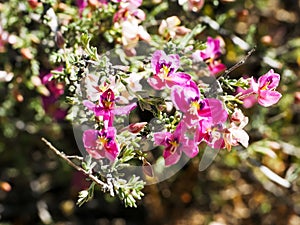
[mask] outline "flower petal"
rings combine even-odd
[[[95,106],[96,105],[88,100],[84,100],[83,103],[84,107],[85,106],[90,110],[94,111]]]
[[[126,106],[115,107],[115,109],[113,109],[113,114],[116,115],[126,115],[130,113],[131,111],[137,107],[137,104],[136,103],[132,103]]]
[[[172,88],[172,86],[176,85],[180,85],[185,86],[189,85],[189,81],[191,80],[191,76],[188,74],[181,72],[177,72],[179,73],[174,73],[170,75],[169,76],[166,81],[166,85],[170,88]]]
[[[258,103],[263,106],[266,107],[268,107],[275,104],[279,101],[282,96],[279,92],[275,91],[263,90],[265,91],[260,91],[260,93],[258,97]]]
[[[172,137],[172,134],[168,132],[156,132],[158,133],[154,133],[154,143],[157,145],[167,146],[170,144],[166,143],[166,139],[170,138],[169,139]]]
[[[104,150],[103,146],[102,146],[97,143],[98,133],[98,132],[99,131],[90,129],[91,130],[88,130],[84,131],[83,136],[83,143],[86,150],[93,158],[98,159],[103,158],[104,156]]]
[[[165,160],[165,166],[168,166],[176,164],[179,160],[181,156],[181,151],[177,151],[177,150],[173,153],[172,153],[166,148],[163,153],[163,156]]]
[[[189,158],[194,158],[199,152],[198,145],[197,147],[196,143],[192,143],[189,145],[185,145],[180,147],[180,150],[184,152]]]
[[[163,80],[158,76],[155,75],[151,77],[147,80],[151,87],[157,90],[162,90],[165,86],[165,81]]]
[[[260,89],[265,87],[270,90],[273,89],[275,89],[279,84],[280,79],[280,75],[276,73],[275,73],[273,69],[272,69],[266,73],[266,74],[259,77],[258,81],[259,87]]]

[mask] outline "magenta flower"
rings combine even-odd
[[[120,115],[129,114],[133,109],[137,107],[137,103],[132,103],[126,106],[115,107],[115,103],[116,99],[113,91],[109,88],[100,95],[100,98],[98,104],[95,104],[87,100],[84,100],[83,103],[88,109],[92,110],[97,117],[101,116],[106,123],[105,122],[105,127],[109,127],[113,125],[114,114],[115,115]]]
[[[178,0],[179,5],[183,5],[187,4],[187,9],[190,11],[197,12],[201,11],[199,10],[204,6],[205,0]]]
[[[201,51],[200,52],[200,56],[203,60],[212,59],[216,59],[221,55],[220,40],[216,38],[217,39],[213,39],[212,37],[207,37],[207,46],[205,50]]]
[[[180,122],[173,133],[167,132],[158,132],[154,134],[154,141],[156,145],[160,145],[165,146],[164,153],[163,151],[163,156],[165,160],[165,165],[168,166],[175,164],[178,162],[181,156],[182,152],[184,152],[187,156],[191,158],[195,157],[198,153],[198,148],[197,144],[194,139],[195,138],[189,138],[188,133],[189,128],[183,123],[185,122]]]
[[[52,95],[56,98],[57,98],[63,94],[64,94],[64,84],[60,83],[53,79],[53,74],[51,73],[49,73],[45,75],[41,74],[40,75],[42,83],[43,84],[47,87],[51,94]],[[53,71],[62,71],[63,69],[63,67],[61,66],[57,68]]]
[[[250,87],[248,89],[244,89],[240,87],[237,88],[237,93],[241,95],[239,98],[239,99],[243,101],[243,107],[246,108],[250,108],[254,106],[257,102],[257,99],[254,94],[253,85],[252,87],[253,81],[250,82]]]
[[[80,15],[82,15],[83,10],[87,7],[88,3],[87,4],[87,0],[76,0],[76,5],[78,6]]]
[[[249,136],[246,131],[242,130],[248,123],[249,118],[245,116],[240,109],[235,108],[234,112],[232,114],[230,119],[231,123],[230,122],[229,128],[227,128],[224,134],[225,147],[230,151],[232,146],[236,146],[240,143],[242,145],[246,148],[248,147],[249,140]]]
[[[40,74],[40,78],[42,82],[46,87],[49,91],[49,94],[46,96],[42,96],[42,104],[44,109],[46,113],[50,115],[57,120],[63,120],[67,114],[67,110],[59,108],[58,104],[58,100],[60,96],[64,94],[64,87],[65,87],[63,83],[60,83],[53,79],[52,80],[53,74],[51,73],[46,74],[42,72]],[[57,71],[62,71],[63,67],[62,66],[55,69]]]
[[[218,38],[214,39],[212,37],[208,37],[207,40],[207,46],[205,50],[199,50],[194,53],[193,54],[193,58],[195,62],[203,61],[207,63],[209,69],[213,75],[215,75],[225,70],[226,68],[226,66],[219,61],[218,58],[220,57],[221,53],[220,41]]]
[[[121,2],[119,6],[119,10],[114,14],[113,21],[114,23],[120,21],[124,21],[131,18],[132,17],[134,17],[140,21],[138,22],[144,21],[146,17],[144,11],[138,8],[142,4],[142,0],[128,0]]]
[[[183,118],[188,126],[193,126],[198,123],[202,119],[207,119],[211,118],[212,122],[216,123],[220,121],[226,120],[228,115],[226,111],[223,108],[222,102],[218,99],[208,98],[203,99],[197,86],[195,82],[190,82],[190,85],[185,87],[176,86],[172,89],[171,96],[174,106],[184,114]]]
[[[186,74],[182,72],[176,72],[178,69],[180,65],[180,60],[179,55],[175,54],[166,55],[165,51],[159,50],[158,50],[153,53],[151,63],[154,74],[153,76],[148,79],[148,83],[155,89],[157,90],[161,90],[166,87],[170,88],[175,85],[184,85],[188,84],[191,79],[190,75]]]
[[[209,146],[215,149],[221,149],[225,147],[224,137],[225,127],[224,129],[224,124],[226,121],[226,120],[215,123],[209,118],[208,120],[204,120],[204,119],[199,122],[200,126],[200,130],[199,141],[200,141],[204,140]]]
[[[258,103],[263,106],[268,107],[278,102],[282,95],[279,92],[275,91],[276,88],[279,84],[280,79],[280,75],[276,73],[275,73],[273,69],[270,70],[270,71],[260,77],[259,78],[257,84],[253,79],[253,90],[258,96]]]
[[[106,129],[104,129],[100,131],[98,130],[92,130],[92,129],[84,131],[83,136],[83,140],[84,146],[86,150],[92,157],[96,159],[107,158],[111,161],[115,160],[119,153],[119,147],[116,142],[115,140],[116,134],[116,129],[113,127],[109,127]]]

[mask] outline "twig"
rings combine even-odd
[[[76,155],[69,156],[67,155],[65,156],[69,159],[76,159],[80,161],[84,160],[82,159],[84,158]]]
[[[41,138],[41,139],[49,148],[51,150],[58,156],[78,171],[82,172],[83,173],[87,176],[97,184],[102,187],[105,188],[107,187],[107,184],[100,180],[95,176],[78,166],[69,159],[69,156],[68,156],[64,153],[55,148],[51,143],[44,138]]]
[[[248,52],[246,56],[244,57],[237,63],[225,71],[224,74],[223,73],[220,77],[219,76],[217,80],[220,80],[221,77],[225,77],[226,76],[233,71],[239,67],[246,62],[246,61],[256,49],[255,47],[253,48],[249,51]]]

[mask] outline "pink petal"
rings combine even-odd
[[[173,153],[169,152],[171,151],[166,150],[163,152],[163,156],[165,160],[165,166],[168,166],[176,164],[179,160],[181,156],[181,151],[176,151]]]
[[[151,77],[147,80],[151,87],[157,90],[162,90],[165,86],[165,81],[163,80],[158,76],[155,75]]]
[[[199,152],[198,146],[194,143],[193,144],[180,147],[180,150],[184,152],[189,158],[194,158]]]
[[[83,134],[83,143],[86,150],[93,158],[98,159],[102,158],[104,157],[103,153],[103,148],[102,146],[97,144],[98,132],[97,130],[85,130]]]
[[[209,69],[213,75],[219,74],[220,73],[226,70],[226,66],[224,64],[220,63],[214,63],[213,65],[209,65]]]
[[[184,113],[186,113],[190,107],[190,104],[186,98],[183,87],[178,86],[174,86],[171,91],[171,98],[174,105],[176,109],[177,109],[183,112]]]
[[[156,132],[158,133],[154,133],[154,141],[155,145],[157,145],[168,146],[170,144],[166,143],[166,139],[169,138],[169,140],[172,136],[172,134],[168,132]]]
[[[126,115],[130,113],[131,111],[137,107],[137,104],[136,103],[132,103],[126,106],[123,106],[117,107],[114,109],[113,110],[113,114],[118,115],[123,115],[127,114]]]
[[[142,5],[142,0],[129,0],[130,4],[134,7],[137,8]]]
[[[170,55],[169,56],[169,62],[170,62],[172,63],[170,68],[173,68],[175,72],[180,66],[180,58],[178,54],[172,54]]]
[[[164,51],[160,50],[157,50],[153,53],[151,61],[151,65],[154,70],[154,72],[155,74],[159,72],[159,67],[158,69],[159,63],[160,58],[165,57],[166,57],[166,53],[165,55]]]
[[[258,80],[259,88],[262,88],[267,85],[267,89],[275,89],[279,84],[280,79],[280,75],[276,73],[275,74],[273,69],[272,69],[266,73],[267,74],[261,76]]]
[[[109,144],[105,150],[105,153],[106,159],[107,157],[110,161],[114,161],[117,157],[119,153],[119,148],[116,142],[114,141],[110,144]]]
[[[183,85],[181,86],[189,85],[189,81],[191,80],[191,76],[187,74],[182,72],[177,72],[179,73],[174,73],[170,75],[169,76],[166,81],[167,86],[170,88],[175,85]]]
[[[208,118],[212,118],[213,123],[222,123],[226,121],[228,116],[228,114],[224,108],[222,103],[220,100],[211,98],[208,98],[201,102],[204,104],[204,107],[200,110],[199,114],[201,117]]]
[[[96,105],[88,100],[84,100],[83,103],[84,107],[85,106],[90,110],[94,111],[95,106]]]
[[[138,9],[134,11],[133,14],[135,16],[142,21],[144,21],[146,17],[145,12],[143,10],[139,9]]]
[[[263,106],[266,107],[268,107],[275,104],[279,101],[282,96],[279,92],[275,91],[263,90],[265,91],[260,91],[258,98],[258,103]]]

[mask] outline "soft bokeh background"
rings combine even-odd
[[[80,154],[75,143],[71,124],[63,119],[53,119],[56,105],[51,106],[45,115],[41,96],[46,92],[36,79],[42,68],[45,74],[51,69],[47,58],[50,51],[54,51],[57,47],[46,42],[56,37],[48,36],[46,27],[39,27],[37,22],[29,19],[27,11],[6,11],[6,1],[0,1],[0,11],[2,18],[8,15],[16,15],[17,21],[10,21],[14,30],[7,30],[17,36],[17,46],[5,45],[5,49],[0,47],[0,70],[14,71],[13,81],[0,83],[0,225],[46,224],[69,225],[82,224],[115,225],[158,224],[173,225],[186,224],[193,225],[208,224],[212,225],[231,224],[282,224],[295,225],[300,224],[300,180],[298,175],[300,171],[300,39],[300,0],[248,0],[244,1],[224,0],[207,0],[205,5],[198,13],[186,12],[174,1],[168,2],[170,9],[157,15],[157,19],[162,19],[175,14],[181,18],[183,24],[190,28],[202,21],[204,16],[208,16],[221,24],[221,29],[208,28],[197,38],[204,41],[207,35],[222,36],[226,45],[226,53],[223,60],[229,66],[237,62],[240,56],[245,55],[244,46],[256,46],[256,50],[246,63],[233,72],[231,76],[249,75],[257,77],[272,68],[282,75],[281,83],[279,88],[283,96],[279,104],[271,108],[264,108],[257,106],[245,110],[251,121],[247,128],[250,134],[251,145],[247,150],[235,149],[231,152],[221,151],[213,163],[206,171],[198,172],[199,157],[190,161],[181,172],[164,182],[145,187],[145,196],[138,204],[138,208],[124,208],[118,199],[114,199],[100,191],[96,191],[95,199],[81,207],[76,206],[78,191],[86,186],[84,177],[59,159],[41,142],[41,137],[46,137],[59,149],[63,150],[68,154]],[[263,174],[261,165],[268,167],[277,174],[291,182],[291,188],[282,187]],[[152,3],[145,0],[144,9],[150,11]],[[20,2],[28,2],[10,0],[12,10]],[[60,107],[66,107],[65,103],[60,103]],[[32,57],[26,49],[31,49]],[[153,26],[148,29],[157,30]],[[4,32],[0,30],[3,39]]]

